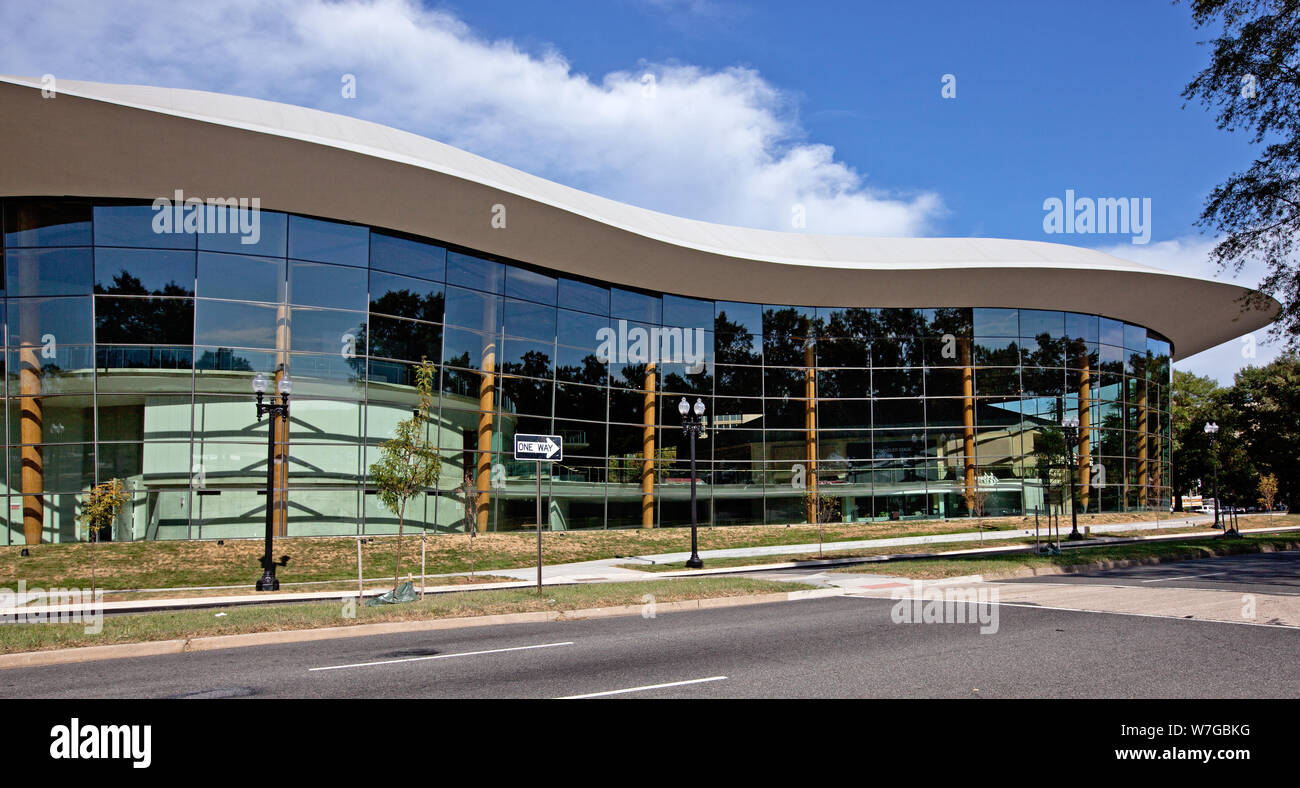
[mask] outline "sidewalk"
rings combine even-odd
[[[706,564],[706,569],[659,572],[644,572],[617,565],[641,563],[648,565],[684,562],[690,553],[680,552],[616,558],[543,566],[543,585],[661,580],[678,577],[744,573],[760,566],[766,570],[803,569],[858,563],[883,563],[894,557],[886,555],[861,558],[804,559],[798,562],[764,562],[763,558],[779,555],[805,555],[819,552],[934,544],[967,545],[981,540],[978,532],[832,542],[786,545],[720,549],[699,551]],[[337,590],[278,593],[270,597],[247,594],[103,602],[103,611],[109,614],[173,609],[357,599],[356,590]],[[527,588],[536,586],[536,566],[512,569],[494,569],[483,573],[516,579],[512,581],[463,585],[429,585],[424,590],[428,594],[486,590]],[[26,604],[47,596],[28,594],[25,600],[5,599],[0,607],[0,617],[41,612],[92,610],[90,604],[72,605]],[[1032,550],[1032,546],[986,545],[928,554],[924,556],[990,554]],[[1093,533],[1119,533],[1142,530],[1156,530],[1154,521],[1092,526]],[[836,586],[893,582],[899,579],[888,575],[864,574],[844,577],[844,582],[829,583]],[[1161,529],[1211,524],[1212,516],[1194,516],[1160,521]],[[984,533],[984,543],[1034,536],[1033,528]],[[708,559],[751,557],[758,559],[752,565],[707,568]],[[1107,540],[1092,539],[1069,543],[1076,546],[1105,544]],[[388,588],[366,589],[365,597],[379,596]],[[1142,537],[1146,539],[1177,538],[1184,535]],[[454,575],[427,576],[426,581],[433,581]],[[1069,533],[1068,523],[1062,523],[1062,539]],[[1282,530],[1267,528],[1244,531],[1248,532]],[[923,557],[917,554],[907,554],[909,558]]]

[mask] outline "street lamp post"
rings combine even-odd
[[[1207,422],[1204,427],[1204,432],[1208,436],[1213,470],[1213,492],[1215,504],[1214,521],[1214,527],[1224,526],[1225,535],[1240,535],[1235,529],[1229,530],[1221,520],[1220,507],[1220,497],[1218,485],[1218,460],[1216,446],[1219,427],[1216,422]]]
[[[694,418],[690,416],[691,408],[685,396],[679,401],[678,410],[682,417],[682,428],[684,433],[690,436],[691,500],[691,556],[686,562],[686,567],[693,569],[703,568],[703,563],[698,554],[697,525],[697,500],[696,485],[697,481],[695,441],[703,432],[703,416],[705,412],[705,405],[699,397],[694,404]]]
[[[1079,422],[1076,418],[1070,417],[1063,420],[1062,424],[1064,431],[1068,454],[1069,486],[1072,523],[1072,530],[1067,539],[1072,540],[1079,540],[1084,538],[1078,529],[1077,518],[1077,508],[1075,504],[1075,454],[1079,439]]]
[[[264,415],[270,415],[268,434],[267,493],[264,555],[262,560],[264,573],[255,586],[257,591],[279,591],[279,582],[276,576],[273,555],[273,526],[274,508],[276,421],[277,417],[284,420],[287,425],[289,410],[289,396],[292,389],[292,381],[286,376],[279,381],[277,386],[280,402],[264,402],[268,381],[263,374],[259,373],[253,377],[252,387],[257,399],[256,404],[257,416],[259,423]]]

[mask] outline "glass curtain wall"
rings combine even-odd
[[[564,462],[542,467],[546,525],[550,530],[674,526],[689,523],[690,446],[681,429],[678,402],[705,403],[707,430],[695,446],[701,522],[720,525],[807,522],[812,491],[850,521],[1025,513],[1050,505],[1072,506],[1052,491],[1072,471],[1080,511],[1122,511],[1170,505],[1169,342],[1144,328],[1095,315],[1009,308],[829,308],[706,300],[582,280],[434,241],[356,225],[262,210],[257,233],[159,232],[152,205],[93,199],[24,198],[3,200],[6,467],[7,543],[75,540],[79,495],[97,481],[122,477],[134,496],[112,531],[115,540],[259,537],[269,504],[277,533],[295,536],[393,532],[397,524],[366,482],[380,445],[415,407],[414,370],[423,359],[437,365],[437,396],[427,434],[442,453],[442,480],[408,507],[407,525],[440,531],[532,528],[537,466],[510,457],[515,432],[558,434],[564,442]],[[268,421],[256,419],[251,379],[293,379],[290,422],[270,453],[276,488],[267,497]],[[1064,419],[1078,419],[1080,437],[1071,462],[1047,467]],[[467,477],[475,491],[467,509],[457,491]]]

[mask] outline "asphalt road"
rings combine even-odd
[[[1283,595],[1300,595],[1300,551],[1240,555],[1145,566],[1139,566],[1050,577],[1036,577],[1003,581],[1010,583],[1096,584],[1118,586],[1180,588],[1197,588]]]
[[[1000,606],[997,633],[980,634],[979,624],[895,624],[891,619],[892,600],[841,597],[641,617],[501,626],[370,637],[0,671],[0,697],[362,697],[560,697],[606,693],[612,698],[804,697],[1300,697],[1300,629]]]

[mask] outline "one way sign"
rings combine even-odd
[[[514,456],[515,460],[546,461],[557,462],[563,460],[561,436],[544,435],[516,434],[514,440]]]

